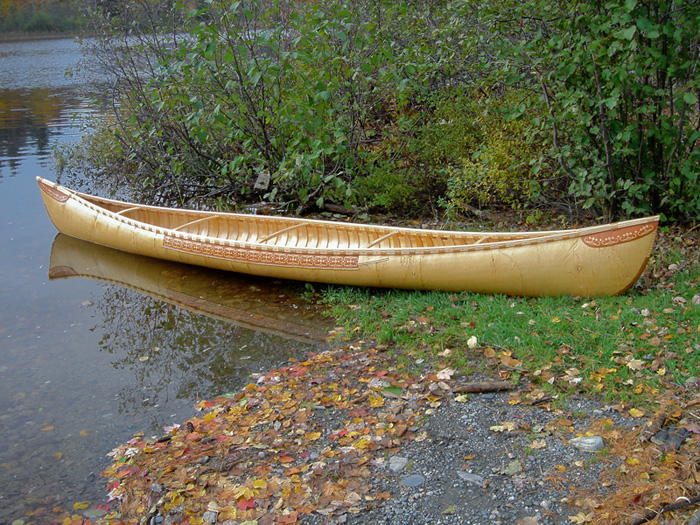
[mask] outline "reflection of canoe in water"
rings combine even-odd
[[[194,211],[133,204],[82,194],[39,178],[39,184],[48,213],[59,231],[72,236],[125,251],[167,260],[256,275],[325,283],[415,289],[434,289],[536,296],[571,295],[613,295],[626,291],[642,273],[653,245],[659,217],[654,217],[574,230],[510,233],[484,233],[425,230],[290,218]]]
[[[327,332],[314,326],[322,323],[294,306],[277,286],[274,291],[266,292],[265,286],[270,287],[272,283],[243,281],[234,274],[218,272],[127,253],[97,245],[60,234],[54,240],[51,253],[49,276],[51,280],[73,277],[82,277],[118,285],[150,296],[168,303],[249,329],[276,334],[289,339],[316,343],[324,341]]]

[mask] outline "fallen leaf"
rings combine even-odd
[[[237,507],[241,510],[245,510],[252,509],[256,507],[255,499],[254,497],[246,500],[239,500],[237,503]]]
[[[645,363],[646,362],[640,359],[631,359],[627,362],[626,366],[632,370],[638,371],[643,369]]]
[[[442,381],[451,379],[452,375],[454,375],[456,371],[456,370],[449,368],[445,368],[437,373],[437,379]]]
[[[637,418],[644,416],[645,412],[639,409],[635,408],[631,408],[629,411],[629,413],[632,417]]]

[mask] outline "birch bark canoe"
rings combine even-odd
[[[394,227],[296,218],[199,211],[135,204],[83,194],[37,176],[43,200],[51,220],[59,231],[70,236],[127,252],[184,263],[260,276],[343,285],[530,296],[596,296],[617,295],[629,289],[642,274],[654,244],[659,222],[658,216],[571,230],[524,232],[462,232]]]

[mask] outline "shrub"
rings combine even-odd
[[[696,220],[700,215],[700,157],[698,120],[700,112],[700,71],[698,67],[700,23],[697,2],[683,0],[553,2],[538,0],[533,2],[495,5],[480,12],[489,51],[495,44],[501,51],[484,57],[484,64],[512,84],[518,83],[537,94],[538,104],[547,104],[550,119],[533,122],[533,130],[549,126],[556,155],[571,181],[570,190],[584,207],[597,209],[611,219],[623,215],[662,213],[680,220]],[[515,111],[522,115],[528,106],[524,104]]]

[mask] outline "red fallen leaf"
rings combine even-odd
[[[387,370],[383,370],[376,373],[377,378],[378,377],[382,377],[387,375],[388,373],[388,371]]]
[[[120,486],[121,482],[120,482],[116,480],[112,482],[111,482],[106,485],[107,490],[110,491]]]
[[[191,441],[198,441],[202,439],[202,437],[199,433],[195,432],[191,432],[186,435],[186,440]]]
[[[295,460],[291,456],[287,454],[283,454],[279,459],[280,463],[291,463]]]
[[[115,475],[115,477],[119,478],[123,478],[134,473],[138,472],[140,470],[136,467],[127,467],[119,470]]]
[[[252,509],[256,507],[255,499],[254,497],[247,500],[239,500],[237,503],[237,507],[241,510],[245,510]]]
[[[297,365],[297,366],[292,367],[290,372],[289,375],[291,377],[298,377],[307,373],[308,369],[307,367]]]

